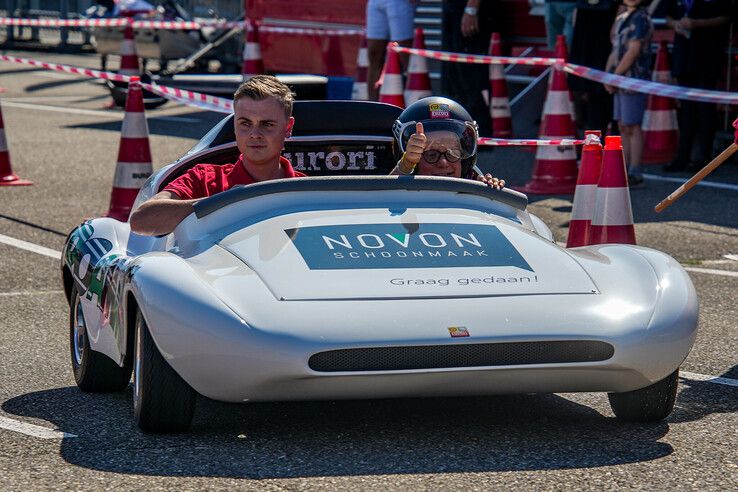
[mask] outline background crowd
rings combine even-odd
[[[548,48],[553,48],[557,34],[566,35],[571,62],[633,78],[651,80],[654,60],[652,41],[654,30],[653,17],[665,19],[666,27],[675,30],[671,51],[673,83],[688,87],[718,90],[727,89],[719,83],[726,75],[726,54],[731,33],[730,25],[735,13],[733,0],[546,0],[543,6]],[[624,151],[633,183],[640,184],[643,141],[642,124],[647,101],[647,94],[626,91],[577,77],[568,77],[574,97],[578,129],[599,129],[605,134],[623,135]],[[495,15],[496,0],[443,0],[442,31],[442,51],[487,55],[491,33],[499,30],[499,16]],[[416,0],[367,0],[367,37],[369,41],[369,76],[370,98],[376,100],[379,94],[374,85],[381,71],[388,42],[395,41],[404,46],[412,44]],[[701,168],[713,155],[713,143],[718,120],[716,104],[680,100],[678,104],[679,144],[676,158],[663,168],[666,172],[687,171]],[[478,123],[481,136],[491,135],[490,109],[482,94],[490,89],[487,65],[443,62],[441,72],[440,94],[460,102]]]

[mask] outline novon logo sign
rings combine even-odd
[[[292,241],[310,269],[423,268],[445,267],[514,266],[532,271],[529,265],[497,227],[489,225],[433,223],[429,224],[358,224],[331,226],[304,227],[285,231]]]
[[[470,232],[466,236],[454,233],[446,235],[430,232],[413,235],[408,233],[400,234],[387,233],[383,235],[367,233],[359,234],[352,238],[342,234],[337,238],[323,235],[322,239],[330,250],[343,249],[354,249],[354,246],[370,249],[385,249],[388,242],[391,246],[398,245],[405,249],[411,249],[411,239],[414,247],[437,248],[445,248],[451,243],[462,249],[466,246],[482,248],[481,241]]]

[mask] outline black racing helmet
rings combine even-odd
[[[433,96],[420,99],[403,110],[393,125],[393,133],[401,151],[405,152],[407,143],[411,135],[415,133],[417,122],[421,122],[426,133],[437,131],[450,131],[458,136],[462,152],[461,160],[462,164],[461,174],[462,178],[470,178],[473,173],[473,168],[476,163],[477,155],[478,125],[461,105],[454,101],[444,97]]]

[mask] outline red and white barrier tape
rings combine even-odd
[[[144,89],[162,96],[168,99],[173,100],[182,104],[216,112],[229,114],[233,112],[233,106],[231,100],[201,93],[154,84],[142,83],[141,85]]]
[[[0,17],[0,25],[9,26],[51,27],[120,27],[126,25],[131,21],[127,18],[93,19],[32,19],[16,18]]]
[[[414,55],[446,61],[465,63],[488,64],[516,64],[540,66],[550,66],[564,61],[563,59],[557,58],[529,57],[514,57],[496,56],[465,54],[433,50],[420,49],[397,46],[391,48],[400,53],[406,53]]]
[[[174,100],[183,104],[221,113],[232,113],[232,100],[191,91],[184,90],[156,84],[142,83],[143,88],[168,99]],[[46,62],[36,60],[5,55],[0,55],[0,61],[4,61],[28,65],[50,70],[57,71],[99,79],[123,82],[128,82],[131,77],[121,74]]]
[[[586,142],[584,140],[572,139],[506,139],[496,138],[480,137],[478,140],[478,145],[489,146],[567,146],[582,145]]]
[[[123,75],[111,72],[105,72],[92,69],[75,67],[71,66],[39,61],[31,59],[16,57],[5,55],[0,55],[0,61],[4,61],[34,66],[44,69],[58,71],[95,78],[125,82],[129,80],[128,76]]]
[[[566,62],[561,58],[507,57],[462,54],[440,51],[415,49],[396,46],[391,46],[396,52],[408,53],[444,61],[485,64],[515,64],[545,66],[553,66],[570,74],[612,86],[622,89],[672,98],[702,102],[738,105],[738,93],[732,93],[691,88],[625,77]]]
[[[660,83],[646,80],[630,78],[605,72],[591,68],[569,63],[562,65],[561,69],[568,73],[584,78],[623,89],[648,94],[693,101],[735,105],[738,105],[738,93],[732,93],[721,91],[714,91]]]
[[[227,29],[238,27],[251,29],[250,21],[239,21],[205,20],[196,22],[191,21],[134,20],[127,18],[65,19],[33,19],[0,17],[0,26],[61,27],[123,27],[129,24],[134,28],[144,28],[168,30],[197,30],[204,27]],[[365,35],[364,29],[327,29],[286,27],[267,25],[259,25],[260,32],[296,35],[343,36]]]

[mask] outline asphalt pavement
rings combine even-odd
[[[200,398],[191,432],[182,435],[158,436],[142,434],[133,423],[131,389],[119,394],[86,394],[75,388],[68,347],[68,308],[61,285],[58,255],[68,232],[85,218],[101,215],[107,210],[117,154],[122,111],[103,108],[110,98],[104,86],[83,78],[0,62],[0,100],[14,173],[34,182],[33,187],[0,187],[0,490],[136,489],[159,490],[241,489],[278,490],[476,490],[507,489],[544,490],[663,489],[736,490],[738,486],[738,322],[738,188],[697,187],[663,213],[656,214],[652,207],[679,185],[661,179],[658,167],[649,168],[646,186],[631,192],[638,244],[667,252],[688,268],[700,299],[700,326],[694,349],[684,363],[676,407],[669,419],[655,424],[627,424],[615,420],[604,394],[572,394],[364,401],[226,404]],[[222,116],[170,103],[147,113],[155,169],[185,153]],[[480,165],[507,180],[509,186],[521,186],[530,178],[534,154],[526,150],[508,148],[482,152]],[[529,209],[549,224],[557,240],[565,242],[572,197],[531,196]],[[51,61],[98,68],[96,56],[21,53]],[[738,166],[729,163],[707,179],[719,183],[738,183]]]

